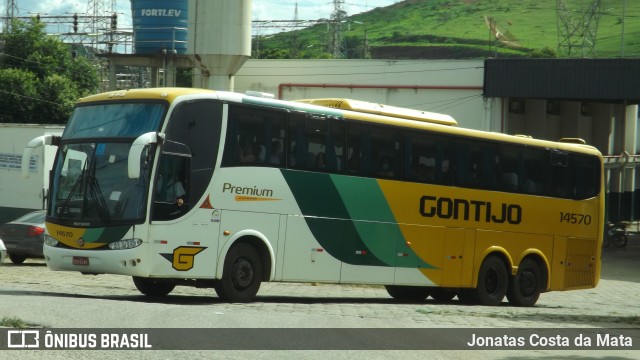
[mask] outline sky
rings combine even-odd
[[[30,16],[38,13],[48,15],[66,15],[75,13],[82,14],[86,13],[90,0],[15,0],[18,8],[18,16]],[[252,14],[253,20],[293,20],[296,0],[252,0]],[[315,20],[330,17],[333,7],[333,0],[297,0],[298,6],[298,19],[303,20]],[[343,9],[350,15],[368,11],[378,7],[385,7],[401,0],[344,0]],[[130,0],[116,0],[119,27],[130,27],[131,20]],[[5,7],[6,0],[1,0],[0,7],[0,13],[4,16],[6,12]],[[103,0],[108,8],[112,0]],[[60,32],[68,31],[63,28]]]

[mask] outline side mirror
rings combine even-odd
[[[149,132],[139,136],[133,143],[129,151],[128,162],[128,177],[131,179],[138,179],[140,176],[140,169],[141,165],[140,160],[142,153],[145,147],[151,144],[157,144],[162,142],[164,138],[164,134],[153,132]]]
[[[61,137],[50,134],[46,134],[33,139],[29,142],[23,152],[23,155],[21,161],[21,167],[22,177],[27,178],[29,177],[29,166],[32,153],[34,149],[48,145],[58,145]]]

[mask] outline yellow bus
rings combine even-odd
[[[131,276],[138,290],[148,296],[165,296],[177,286],[213,287],[220,298],[234,302],[253,301],[263,281],[382,285],[392,297],[402,301],[451,300],[456,296],[463,302],[497,306],[506,297],[513,306],[533,306],[542,292],[591,288],[599,282],[604,203],[602,155],[594,148],[574,139],[557,142],[459,128],[454,118],[444,115],[345,99],[277,100],[245,94],[194,89],[163,88],[108,92],[79,100],[61,137],[46,136],[33,140],[24,151],[27,160],[33,148],[43,144],[59,145],[51,176],[44,250],[46,263],[51,270],[78,271],[87,274],[119,274]]]

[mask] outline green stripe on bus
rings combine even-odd
[[[348,264],[357,265],[387,266],[391,265],[377,258],[365,244],[350,218],[349,214],[330,176],[326,174],[287,170],[281,169],[282,173],[298,204],[312,233],[321,246],[330,254],[337,259]]]
[[[349,217],[353,219],[357,230],[367,247],[380,259],[391,266],[431,268],[433,267],[425,262],[406,246],[406,241],[388,204],[387,200],[376,179],[352,177],[333,175],[332,179],[349,213]],[[397,254],[402,254],[401,259]]]
[[[121,240],[131,228],[131,226],[114,226],[116,227],[94,228],[87,229],[82,238],[87,242],[94,243],[110,243]]]
[[[314,237],[327,252],[342,262],[355,265],[391,266],[432,268],[405,246],[405,240],[388,205],[385,197],[375,179],[359,178],[282,169],[282,173],[290,188]],[[403,254],[402,258],[397,257],[399,252]]]

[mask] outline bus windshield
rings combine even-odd
[[[129,179],[127,169],[129,150],[134,139],[141,134],[151,131],[158,131],[166,108],[163,104],[141,103],[125,103],[123,104],[104,104],[85,106],[76,108],[64,132],[52,176],[51,205],[48,215],[61,222],[71,222],[80,226],[101,226],[141,221],[145,214],[145,203],[149,185],[150,160],[148,147],[141,156],[146,160],[141,162],[141,176],[136,179]]]
[[[123,137],[128,137],[135,138],[144,133],[152,131],[158,131],[163,116],[166,110],[166,106],[162,103],[150,103],[121,103],[95,104],[77,107],[74,111],[66,127],[62,137],[63,140],[69,139],[92,138]]]

